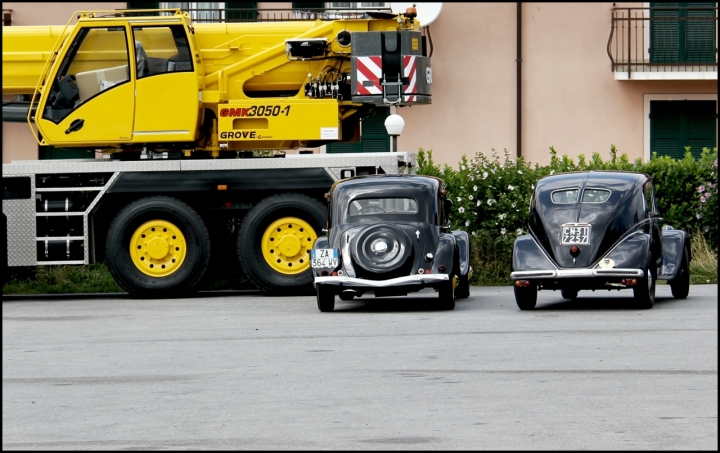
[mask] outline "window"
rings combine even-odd
[[[653,184],[649,182],[644,185],[645,205],[647,212],[655,212],[654,198],[653,189]]]
[[[328,2],[328,8],[337,9],[369,9],[384,8],[386,4],[385,2]]]
[[[138,78],[173,72],[193,72],[193,64],[186,35],[183,26],[133,27],[133,36],[135,44],[138,74]]]
[[[370,215],[382,213],[402,213],[413,214],[418,212],[418,208],[416,200],[408,198],[377,198],[375,199],[358,199],[350,203],[349,210],[349,215],[353,216],[364,215]]]
[[[609,190],[601,189],[592,189],[586,188],[583,192],[581,203],[602,203],[606,201],[609,197],[611,192]]]
[[[716,2],[658,2],[651,3],[650,38],[650,57],[652,63],[714,63],[716,59],[716,49],[717,45],[716,36]]]
[[[656,152],[658,156],[669,156],[676,159],[682,159],[685,154],[685,146],[690,146],[694,157],[699,158],[703,147],[711,148],[717,146],[717,118],[716,101],[659,101],[650,101],[650,153]]]
[[[164,2],[159,4],[161,8],[176,8],[189,12],[193,21],[198,23],[209,22],[234,22],[246,20],[254,21],[258,18],[257,6],[257,2]]]
[[[376,114],[361,121],[361,139],[359,143],[349,143],[337,142],[326,145],[326,153],[352,153],[375,152],[389,152],[390,148],[390,137],[387,133],[384,123],[390,112],[389,107],[376,107]]]
[[[60,67],[52,86],[50,96],[42,118],[58,123],[78,107],[102,92],[115,86],[130,81],[125,27],[105,27],[103,28],[85,28],[79,32]]]
[[[576,188],[574,189],[565,189],[552,192],[551,197],[553,203],[558,204],[573,204],[577,203],[578,199],[578,194],[579,190]]]

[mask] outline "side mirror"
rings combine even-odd
[[[447,216],[451,210],[453,205],[453,201],[447,198],[443,200],[444,202],[444,207],[446,215]]]

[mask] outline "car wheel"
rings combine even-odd
[[[282,194],[268,197],[256,205],[244,218],[237,239],[237,255],[244,273],[253,284],[264,293],[278,295],[296,295],[300,293],[311,293],[313,286],[310,252],[319,232],[327,220],[327,210],[321,203],[310,197],[298,194]]]
[[[458,282],[457,286],[455,290],[455,299],[464,299],[469,297],[470,291],[469,277],[467,274],[463,276],[462,275],[458,277]]]
[[[514,286],[514,293],[517,305],[521,310],[531,310],[535,308],[537,300],[537,285],[531,281],[530,286],[524,287]]]
[[[675,278],[669,282],[669,283],[673,297],[677,299],[683,299],[687,297],[689,293],[690,283],[690,276],[688,254],[686,248],[683,253],[683,257],[680,268]]]
[[[646,265],[644,271],[644,276],[640,279],[635,287],[633,287],[634,301],[638,308],[645,309],[649,309],[653,307],[655,300],[656,270],[651,257],[649,262]]]
[[[441,283],[438,289],[438,305],[441,310],[453,310],[455,307],[455,300],[452,281],[449,281]]]
[[[197,290],[210,261],[210,237],[204,222],[196,212],[184,202],[170,197],[159,196],[140,199],[131,203],[119,212],[109,227],[106,242],[107,265],[110,272],[120,287],[135,297],[171,297],[191,294]]]
[[[317,304],[318,308],[321,312],[331,312],[334,310],[335,300],[335,295],[330,288],[324,285],[318,284],[316,287]]]
[[[571,300],[575,300],[577,298],[578,294],[578,290],[574,289],[562,289],[561,292],[561,296],[565,299]]]

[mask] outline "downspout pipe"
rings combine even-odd
[[[516,151],[517,157],[521,157],[522,154],[521,149],[522,116],[521,101],[521,81],[522,43],[521,39],[522,23],[522,2],[518,1],[516,6],[517,12],[517,22],[516,26],[517,32],[517,56],[516,60],[517,64],[516,79],[516,143]]]

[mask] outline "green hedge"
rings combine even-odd
[[[529,200],[536,181],[545,176],[562,172],[592,170],[596,169],[634,171],[650,174],[654,182],[658,209],[666,224],[693,234],[701,234],[716,254],[718,243],[718,173],[717,148],[703,150],[700,159],[694,159],[688,146],[684,159],[678,160],[654,154],[649,163],[638,159],[631,163],[625,153],[618,157],[616,148],[612,144],[609,159],[604,161],[597,152],[588,161],[584,155],[579,155],[576,161],[566,155],[559,157],[554,148],[550,147],[551,162],[549,166],[530,165],[522,158],[511,158],[506,149],[501,157],[492,149],[490,156],[478,151],[472,159],[463,156],[456,170],[446,164],[441,166],[434,162],[431,150],[419,149],[417,173],[441,177],[446,182],[448,193],[454,203],[451,218],[452,228],[468,231],[473,239],[473,252],[474,284],[491,284],[509,280],[510,260],[515,237],[528,232]]]

